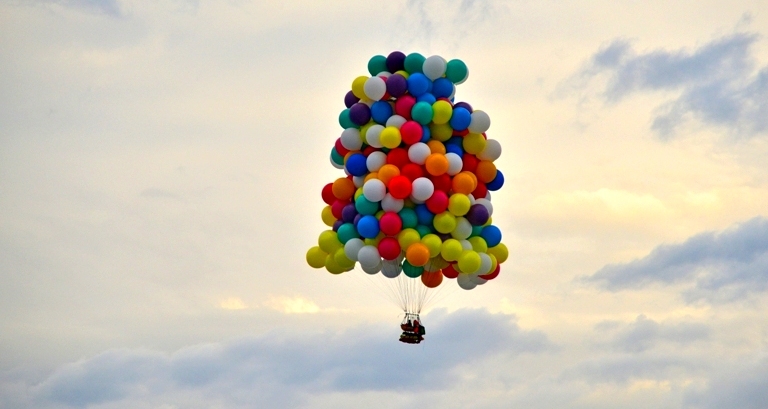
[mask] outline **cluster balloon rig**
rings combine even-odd
[[[322,187],[321,195],[325,205],[321,214],[323,222],[331,228],[320,233],[317,245],[307,250],[306,261],[311,267],[337,274],[352,270],[358,263],[365,274],[380,274],[389,279],[405,276],[429,289],[440,286],[444,278],[455,279],[461,288],[469,290],[497,277],[508,254],[500,229],[492,224],[493,207],[490,193],[503,187],[504,177],[494,164],[501,154],[501,144],[486,135],[491,124],[489,115],[465,102],[455,102],[456,86],[468,80],[468,69],[463,61],[456,59],[448,61],[437,55],[426,58],[418,53],[405,54],[396,50],[387,56],[377,55],[368,61],[369,76],[356,77],[344,98],[346,108],[339,114],[339,122],[343,130],[331,150],[330,163],[347,174]],[[406,312],[419,312],[421,304],[405,307]]]

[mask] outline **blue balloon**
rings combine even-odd
[[[429,90],[431,83],[428,77],[421,73],[412,73],[407,79],[408,88],[408,92],[415,97],[421,96]]]
[[[451,118],[449,123],[452,128],[457,131],[462,131],[468,128],[471,121],[471,114],[466,108],[460,107],[454,107]]]
[[[429,210],[425,204],[419,204],[414,208],[419,224],[422,225],[430,226],[433,224],[434,214]]]
[[[490,182],[486,184],[487,189],[492,191],[496,191],[498,190],[503,186],[504,182],[504,177],[501,171],[499,170],[498,169],[495,178]]]
[[[493,225],[490,225],[483,227],[482,231],[480,235],[486,242],[488,247],[495,247],[501,242],[502,236],[501,232],[499,228]]]
[[[454,90],[454,85],[451,81],[446,78],[439,78],[434,81],[431,93],[437,98],[448,98],[453,94]]]
[[[447,144],[445,145],[446,153],[453,153],[457,154],[460,158],[463,157],[464,153],[463,149],[461,145],[453,144]]]
[[[374,215],[364,215],[360,220],[357,225],[357,230],[361,237],[368,238],[374,238],[378,235],[380,231],[379,222]]]
[[[355,153],[350,155],[346,163],[346,169],[351,175],[356,176],[365,176],[368,172],[366,161],[366,157],[361,153]]]
[[[371,116],[374,121],[379,124],[385,125],[387,121],[393,113],[393,108],[388,102],[384,101],[375,101],[371,107]]]
[[[425,143],[427,143],[431,138],[431,130],[428,125],[422,125],[422,137],[420,142]]]
[[[431,105],[435,103],[437,100],[435,96],[431,93],[428,92],[423,94],[416,98],[417,102],[426,102]]]

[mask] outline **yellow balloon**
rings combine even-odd
[[[322,211],[321,216],[323,223],[329,227],[330,227],[334,226],[332,225],[338,220],[333,216],[331,206],[325,206]]]
[[[428,234],[421,238],[421,242],[429,249],[430,253],[430,258],[436,257],[440,254],[442,247],[442,241],[440,237],[434,234]]]
[[[479,236],[474,236],[476,237],[470,237],[468,240],[472,245],[473,250],[479,253],[487,253],[488,251],[488,247],[486,242],[483,238]]]
[[[319,269],[325,266],[326,257],[329,255],[318,246],[314,246],[307,251],[306,256],[306,261],[312,268]]]
[[[436,124],[444,124],[448,123],[451,118],[452,114],[452,108],[451,104],[447,101],[443,100],[439,100],[432,104],[433,113],[433,117],[432,121]]]
[[[332,230],[326,230],[321,233],[318,239],[318,244],[321,249],[328,254],[332,254],[340,248],[343,248],[343,244],[338,240],[337,233]]]
[[[458,265],[462,272],[469,274],[472,274],[478,271],[481,266],[482,261],[478,253],[472,250],[467,250],[462,252],[458,259]]]
[[[495,256],[499,264],[504,263],[507,259],[509,254],[506,245],[500,242],[497,246],[492,247],[488,249],[487,254]]]
[[[496,258],[493,254],[489,254],[489,256],[491,260],[491,267],[490,272],[496,271],[495,270],[498,265],[498,262]]]
[[[335,261],[335,257],[332,255],[328,255],[326,258],[325,263],[325,267],[327,271],[333,274],[340,274],[342,273],[346,270]]]
[[[459,193],[454,193],[449,199],[448,209],[453,215],[458,216],[464,216],[470,210],[471,204],[469,197],[467,195]]]
[[[337,250],[334,254],[334,260],[339,266],[345,270],[355,267],[355,261],[349,259],[346,255],[343,248]]]
[[[365,82],[370,78],[366,76],[359,76],[352,81],[351,89],[354,95],[362,100],[367,98],[364,91]]]
[[[443,259],[450,262],[452,261],[456,261],[462,253],[464,251],[460,241],[453,239],[449,239],[443,242],[441,250],[441,255]]]
[[[421,239],[420,234],[414,229],[410,228],[406,228],[401,231],[397,234],[397,240],[400,245],[401,249],[406,249],[412,244],[420,241]]]
[[[400,131],[397,127],[393,126],[387,126],[380,134],[380,142],[382,146],[389,149],[393,149],[399,146],[402,140],[402,137]]]
[[[436,124],[434,123],[429,126],[430,127],[431,137],[436,140],[444,142],[450,139],[453,135],[453,130],[449,123],[441,124]]]
[[[476,154],[480,153],[485,147],[486,141],[482,134],[473,133],[469,133],[464,137],[462,145],[464,149],[467,153]]]
[[[456,227],[456,217],[448,211],[439,214],[434,217],[433,222],[434,227],[438,232],[446,234],[452,232]]]

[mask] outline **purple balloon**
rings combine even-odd
[[[344,224],[345,223],[341,220],[336,220],[333,225],[332,230],[335,232],[337,232],[340,226]]]
[[[439,232],[435,234],[439,237],[440,237],[441,241],[445,242],[447,240],[452,238],[452,235],[447,233],[439,233]]]
[[[455,109],[461,107],[465,108],[465,109],[471,113],[473,112],[473,110],[470,104],[466,102],[459,102],[455,104],[454,103],[453,109]]]
[[[353,223],[358,213],[353,203],[346,205],[342,210],[342,221],[346,223]]]
[[[387,78],[386,82],[387,92],[392,96],[396,98],[404,95],[407,90],[407,81],[402,75],[398,74],[394,74]]]
[[[359,102],[359,99],[351,90],[345,95],[344,100],[345,106],[348,108],[352,107],[355,103]]]
[[[366,104],[362,103],[356,103],[351,106],[349,111],[350,119],[353,123],[357,125],[362,126],[366,124],[370,121],[371,115],[370,108]]]
[[[387,70],[391,73],[394,73],[399,70],[404,70],[404,62],[406,57],[405,54],[399,51],[394,51],[387,56],[386,61]]]
[[[484,225],[488,220],[490,216],[488,211],[486,207],[481,204],[475,204],[470,207],[468,212],[465,217],[472,225],[479,226]]]
[[[356,228],[358,223],[363,216],[362,214],[357,214],[354,218],[353,223],[355,226]]]

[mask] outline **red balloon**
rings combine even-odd
[[[326,204],[331,205],[337,200],[334,196],[332,186],[333,188],[333,183],[328,183],[323,187],[321,195],[323,200]]]
[[[342,218],[342,213],[343,209],[346,205],[350,203],[349,201],[335,200],[331,206],[331,210],[333,215],[337,220],[341,220]]]
[[[500,265],[497,265],[494,271],[488,274],[482,275],[477,276],[479,277],[487,280],[491,280],[495,278],[499,275],[500,269]]]
[[[343,146],[339,137],[335,142],[335,148],[338,153],[343,157],[350,151]]]
[[[450,264],[446,267],[442,269],[442,272],[443,276],[448,277],[446,278],[454,279],[458,277],[459,273],[454,267],[454,263]]]
[[[401,171],[401,175],[405,176],[411,181],[424,176],[424,170],[422,166],[413,163],[409,163],[402,167]]]
[[[392,237],[385,237],[379,242],[378,249],[380,255],[383,259],[388,260],[393,260],[397,259],[400,255],[401,249],[400,245],[396,239]]]
[[[387,187],[389,192],[394,198],[399,199],[404,199],[408,197],[411,193],[412,189],[412,183],[407,177],[402,175],[399,175],[392,178],[389,182]]]
[[[423,135],[423,129],[421,124],[417,122],[413,121],[407,121],[402,125],[400,129],[402,141],[407,145],[411,145],[420,141]]]
[[[387,164],[392,164],[396,166],[401,169],[404,166],[409,163],[411,163],[408,155],[408,151],[406,149],[397,147],[391,150],[387,153],[386,160]]]
[[[408,120],[412,119],[411,118],[411,109],[416,104],[416,100],[413,96],[409,95],[402,95],[395,103],[395,113],[403,117]]]
[[[485,183],[478,181],[476,189],[472,192],[473,197],[477,199],[482,198],[484,198],[487,194],[488,190]]]
[[[436,215],[442,213],[446,211],[448,207],[449,201],[448,197],[446,193],[440,190],[435,190],[433,194],[425,203],[429,211]]]
[[[463,137],[470,133],[468,129],[464,129],[466,130],[458,131],[454,130],[453,135],[454,136],[458,136]]]
[[[463,164],[462,171],[468,171],[473,173],[476,171],[479,161],[475,155],[467,153],[465,153],[462,158]]]
[[[363,155],[367,157],[368,156],[373,152],[380,150],[371,146],[366,146],[364,150],[362,151]]]
[[[438,176],[430,175],[429,174],[429,178],[433,183],[435,191],[441,191],[447,194],[452,188],[452,184],[451,177],[447,174],[443,174]]]
[[[383,233],[389,236],[393,236],[399,233],[402,229],[402,220],[398,214],[394,212],[389,211],[384,213],[381,217],[379,221],[380,229]]]

